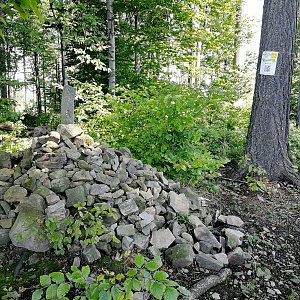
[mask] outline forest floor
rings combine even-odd
[[[252,259],[243,266],[232,268],[233,274],[222,284],[208,291],[200,298],[201,300],[216,299],[228,300],[255,299],[263,300],[270,299],[300,300],[300,192],[287,185],[277,184],[268,185],[265,193],[251,192],[241,182],[227,181],[221,187],[221,193],[209,193],[201,190],[197,192],[208,200],[209,205],[212,211],[220,210],[225,215],[232,214],[241,217],[245,223],[245,239],[243,245],[243,249],[251,254]],[[28,253],[21,268],[19,277],[15,279],[13,273],[17,264],[25,251],[9,245],[0,247],[0,297],[6,294],[3,288],[13,286],[12,290],[18,291],[19,299],[29,299],[38,281],[39,276],[48,272],[60,270],[69,270],[75,256],[80,256],[80,253],[72,253],[64,257],[56,257],[51,251],[44,254],[38,254]],[[199,280],[214,273],[199,268],[195,265],[188,269],[171,270],[171,277],[180,284],[189,288]],[[102,267],[112,268],[111,261],[105,258],[101,261]],[[122,264],[113,266],[122,270]],[[93,266],[99,268],[99,262]],[[5,299],[15,299],[13,298],[1,298]]]

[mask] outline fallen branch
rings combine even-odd
[[[232,271],[231,270],[227,268],[228,269],[223,269],[216,275],[212,275],[207,277],[203,279],[198,282],[190,289],[191,295],[188,299],[187,297],[186,300],[195,300],[197,299],[207,291],[213,287],[225,281],[227,277],[231,275]]]

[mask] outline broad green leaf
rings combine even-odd
[[[52,284],[47,288],[46,293],[46,299],[56,299],[57,297],[57,290],[58,286],[56,284]]]
[[[43,294],[43,290],[42,289],[38,289],[32,294],[32,298],[30,299],[35,300],[40,300],[42,298]]]
[[[51,283],[51,279],[49,275],[44,275],[40,276],[40,283],[42,287],[48,287]]]
[[[179,294],[177,290],[173,287],[167,287],[164,294],[164,299],[167,300],[177,300],[179,296]]]
[[[144,265],[145,259],[143,255],[141,254],[139,254],[134,257],[134,262],[137,267],[140,268]]]
[[[145,278],[150,279],[152,279],[152,276],[150,272],[144,269],[141,269],[139,273],[139,274]]]
[[[163,271],[156,271],[153,276],[153,277],[155,280],[162,281],[168,278],[169,275],[165,272]]]
[[[64,274],[60,272],[52,272],[50,275],[51,278],[53,282],[57,283],[58,284],[62,283],[63,281],[64,283]]]
[[[160,267],[158,263],[155,261],[154,260],[147,262],[145,265],[146,269],[150,271],[154,271],[158,269]]]
[[[70,285],[67,283],[64,282],[60,283],[57,289],[57,297],[59,298],[65,296],[66,296],[66,295],[69,291],[70,289]]]
[[[124,289],[126,293],[127,293],[132,290],[132,278],[127,278],[124,283]]]
[[[133,277],[137,274],[137,270],[136,269],[132,269],[128,271],[126,275],[129,277]]]
[[[163,284],[159,282],[154,282],[151,284],[150,291],[151,293],[156,299],[161,300],[163,296],[166,289],[166,286]]]
[[[87,264],[87,266],[83,266],[82,269],[82,275],[84,278],[88,278],[88,277],[90,273],[90,268]]]
[[[141,291],[142,285],[141,281],[135,278],[132,280],[132,286],[134,291]]]

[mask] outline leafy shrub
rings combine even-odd
[[[74,214],[67,217],[60,221],[55,218],[50,218],[45,221],[45,232],[56,254],[64,255],[66,248],[69,249],[72,243],[82,239],[85,245],[96,244],[100,239],[101,235],[107,232],[107,229],[103,222],[103,217],[111,217],[116,214],[116,210],[103,204],[101,206],[87,207],[85,202],[81,202],[74,205],[77,210]],[[114,242],[118,242],[118,239],[114,236],[112,236]]]
[[[15,100],[6,98],[1,98],[0,101],[0,123],[3,123],[8,121],[11,122],[15,122],[19,120],[20,119],[20,115],[15,111],[16,104]]]
[[[91,272],[89,266],[83,266],[81,270],[75,266],[71,266],[71,272],[66,273],[67,281],[63,272],[54,272],[40,277],[40,288],[36,289],[32,295],[32,300],[37,300],[41,299],[45,293],[47,299],[61,299],[65,300],[70,299],[66,296],[71,289],[76,289],[74,300],[85,299],[99,299],[104,300],[108,299],[119,300],[129,300],[133,299],[133,293],[143,291],[149,292],[155,299],[176,300],[180,295],[189,296],[190,294],[188,290],[169,279],[169,275],[165,271],[159,270],[160,266],[158,262],[159,258],[148,261],[143,255],[139,254],[133,258],[134,267],[129,268],[125,274],[116,274],[112,272],[105,271],[97,276],[90,276]]]
[[[90,133],[115,147],[127,147],[131,149],[135,157],[165,172],[171,177],[179,179],[185,182],[191,183],[218,176],[218,169],[232,159],[237,159],[242,154],[245,125],[238,121],[242,113],[240,108],[234,107],[233,103],[237,98],[236,92],[232,89],[226,92],[222,91],[219,85],[203,86],[202,89],[196,90],[186,86],[163,82],[156,83],[148,86],[134,90],[119,90],[119,96],[112,98],[100,94],[92,99],[88,99],[78,112]]]

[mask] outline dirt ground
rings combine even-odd
[[[262,300],[273,299],[300,300],[300,192],[291,186],[276,183],[268,185],[265,193],[252,192],[241,183],[228,180],[223,182],[220,193],[211,193],[198,190],[199,195],[207,198],[211,211],[219,210],[223,214],[227,215],[231,214],[241,217],[245,223],[245,239],[243,245],[243,250],[251,254],[251,260],[244,265],[232,269],[233,275],[222,284],[208,291],[200,298],[201,300],[216,299],[228,300],[257,299]],[[10,245],[0,248],[0,297],[6,294],[5,287],[13,286],[13,290],[19,291],[19,299],[29,299],[39,276],[47,271],[67,270],[75,255],[81,255],[76,253],[58,259],[51,253],[40,255],[29,253],[26,257],[20,272],[20,276],[14,279],[13,273],[17,264],[25,251]],[[171,277],[183,286],[190,287],[202,278],[214,274],[206,270],[201,270],[195,265],[188,269],[174,270],[167,267],[171,272]],[[5,299],[16,299],[14,298],[1,298]]]

